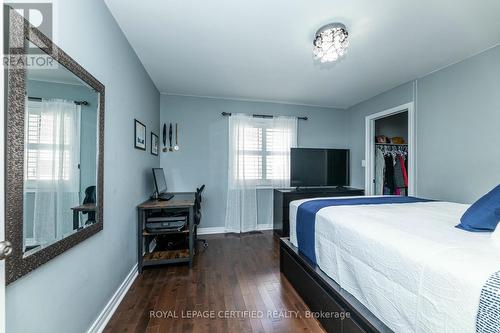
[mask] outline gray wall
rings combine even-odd
[[[419,194],[423,196],[461,202],[469,202],[473,201],[500,183],[500,150],[499,146],[500,112],[500,46],[467,60],[420,79],[418,85],[417,104],[418,108],[417,123],[417,189]]]
[[[413,101],[413,83],[411,82],[402,85],[358,104],[352,107],[346,111],[348,115],[349,139],[349,144],[351,151],[351,184],[353,187],[364,188],[364,174],[365,170],[362,166],[362,161],[365,157],[365,117],[371,114],[375,113],[400,105]]]
[[[231,112],[236,113],[307,116],[310,120],[298,122],[298,146],[303,147],[323,147],[344,148],[348,147],[347,113],[343,110],[272,103],[248,102],[216,99],[161,95],[161,122],[173,123],[178,122],[180,130],[179,140],[180,152],[161,154],[161,166],[165,169],[167,184],[172,191],[191,191],[202,184],[206,184],[203,205],[203,216],[202,227],[224,227],[227,190],[228,118],[221,116],[221,112]],[[272,190],[258,190],[258,220],[259,224],[271,223],[272,205]]]
[[[364,186],[364,170],[361,166],[361,161],[364,157],[364,146],[365,116],[415,100],[413,99],[416,90],[417,144],[416,168],[417,172],[416,183],[417,195],[425,197],[468,203],[472,202],[489,190],[500,183],[500,152],[498,148],[498,124],[500,124],[500,101],[498,97],[500,89],[500,45],[494,48],[417,80],[403,85],[349,108],[350,144],[353,155],[353,185]]]
[[[149,131],[159,132],[159,94],[104,3],[99,0],[81,0],[77,1],[60,1],[54,7],[58,25],[55,27],[58,45],[106,86],[106,126],[105,133],[104,230],[8,286],[6,291],[7,333],[41,332],[85,332],[94,321],[136,262],[136,215],[135,206],[152,192],[150,169],[159,165],[159,158],[149,154]],[[148,128],[147,152],[133,149],[133,118],[141,120]],[[85,18],[92,18],[92,25],[88,22]]]

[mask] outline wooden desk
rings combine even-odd
[[[71,208],[73,212],[73,230],[76,230],[80,228],[80,224],[79,213],[82,212],[95,212],[96,210],[96,204],[94,203],[87,203],[89,204],[84,204]]]
[[[188,262],[190,268],[192,267],[194,248],[194,216],[195,192],[173,192],[174,197],[170,200],[166,201],[154,200],[148,200],[137,206],[138,210],[138,270],[140,274],[144,266],[169,264],[183,262]],[[145,230],[145,223],[147,214],[159,210],[173,210],[177,211],[184,210],[188,213],[188,226],[189,250],[163,251],[158,251],[150,253],[147,248],[144,255],[144,237],[153,236]]]

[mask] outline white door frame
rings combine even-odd
[[[375,121],[379,119],[404,112],[408,112],[408,195],[415,196],[415,170],[416,162],[415,164],[416,124],[414,102],[410,102],[405,104],[370,115],[365,118],[365,191],[366,195],[375,195],[373,179],[375,171],[374,164],[375,142]]]

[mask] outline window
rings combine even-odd
[[[64,113],[58,112],[56,110],[42,111],[42,102],[29,100],[26,118],[26,135],[25,139],[26,145],[25,155],[26,153],[25,177],[27,181],[69,180],[71,173],[70,167],[72,163],[70,154],[74,144],[74,133],[71,131],[76,127],[71,123],[77,121],[78,118],[68,112]]]
[[[246,124],[238,128],[235,134],[237,153],[235,154],[236,176],[237,180],[254,181],[258,185],[270,185],[275,181],[285,181],[289,179],[290,165],[290,148],[295,145],[294,141],[295,135],[293,126],[281,125],[272,119],[259,119],[250,124]]]
[[[233,113],[229,119],[228,154],[228,184],[225,225],[226,230],[238,232],[245,232],[257,229],[257,188],[284,187],[290,186],[290,157],[291,147],[296,147],[297,117],[291,117],[257,118],[247,114]]]

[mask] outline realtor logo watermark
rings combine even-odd
[[[343,320],[351,318],[350,312],[336,311],[331,312],[323,311],[304,311],[304,312],[288,310],[269,310],[265,311],[257,310],[224,310],[220,311],[212,310],[184,310],[180,311],[170,310],[149,310],[149,318],[164,319],[196,319],[200,318],[207,319],[259,319],[266,318],[275,320],[282,319],[310,318],[321,319]]]
[[[29,31],[25,31],[28,27],[13,17],[22,17],[51,40],[53,37],[53,4],[49,2],[40,3],[24,2],[9,2],[4,4],[3,10],[8,12],[3,15],[9,18],[9,28],[11,34],[30,36]],[[58,66],[57,62],[52,58],[53,50],[51,45],[46,45],[40,46],[24,38],[15,38],[11,35],[8,40],[9,46],[3,59],[4,67],[9,68],[49,69],[56,69]]]

